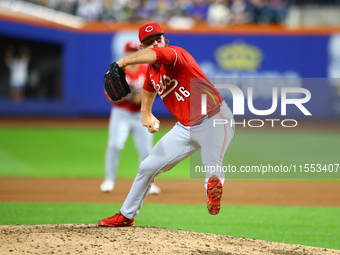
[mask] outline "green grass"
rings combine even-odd
[[[135,221],[135,225],[144,225],[191,231],[257,239],[264,240],[336,249],[340,249],[340,208],[322,207],[292,207],[270,206],[223,206],[219,215],[213,216],[208,214],[204,205],[163,205],[145,204]],[[73,204],[9,203],[0,203],[0,225],[28,224],[66,224],[77,223],[96,224],[98,220],[116,213],[120,208],[121,204]]]
[[[291,164],[319,163],[323,164],[332,163],[339,163],[339,153],[340,133],[330,132],[287,131],[283,132],[263,131],[248,131],[246,132],[236,132],[229,151],[228,152],[227,157],[230,164],[238,165],[240,156],[243,156],[242,164],[252,165],[256,164],[267,163],[277,164],[279,162],[286,165]]]
[[[64,128],[0,128],[0,176],[39,177],[72,177],[101,178],[104,174],[104,157],[107,140],[107,130],[103,128],[86,129]],[[225,158],[225,165],[229,164],[238,168],[243,165],[247,166],[271,164],[273,166],[296,164],[297,165],[309,163],[323,164],[340,163],[339,156],[340,133],[329,132],[325,133],[287,131],[283,132],[263,131],[253,130],[249,131],[237,131],[227,151]],[[134,178],[138,169],[138,161],[137,154],[130,136],[121,154],[118,171],[118,178]],[[190,178],[190,160],[186,159],[166,174],[162,174],[157,178],[182,179]],[[311,176],[304,175],[301,177],[325,178],[340,178],[340,168],[338,172],[327,175],[316,173]],[[155,134],[155,142],[159,140],[168,130],[162,130]],[[279,178],[294,178],[294,175],[273,175]],[[200,152],[195,154],[200,160]]]
[[[313,180],[314,179],[340,180],[340,162],[339,155],[340,133],[334,132],[330,132],[294,131],[290,130],[284,131],[258,130],[246,130],[236,131],[234,136],[224,158],[223,165],[234,167],[239,171],[241,167],[266,166],[269,170],[269,167],[287,167],[291,169],[290,173],[286,172],[258,173],[241,172],[231,173],[226,173],[227,178],[265,178],[290,179],[294,178],[301,179],[301,178]],[[305,172],[305,164],[319,164],[323,168],[333,164],[333,172],[321,170],[320,172]],[[201,159],[199,153],[191,157],[192,177],[201,177],[205,174],[194,174],[195,166],[202,166]],[[293,171],[295,166],[296,172]]]
[[[104,158],[107,141],[107,130],[102,128],[91,129],[59,128],[0,128],[0,177],[61,177],[102,178],[104,175]],[[134,178],[138,170],[138,157],[131,136],[128,139],[122,152],[118,168],[118,178]],[[174,171],[167,174],[166,178],[180,179],[189,178],[189,171]],[[166,132],[166,129],[155,134],[154,141],[158,141]],[[189,169],[189,158],[179,164],[184,169]]]

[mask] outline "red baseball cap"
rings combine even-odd
[[[164,32],[158,23],[150,23],[143,25],[139,30],[139,38],[140,42],[142,42],[148,38],[155,35],[159,35],[164,34]]]
[[[137,42],[133,41],[128,41],[125,46],[125,51],[137,51],[139,50],[139,46]]]

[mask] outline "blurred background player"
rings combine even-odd
[[[128,137],[131,132],[139,157],[139,163],[145,159],[149,154],[153,146],[153,136],[141,123],[141,110],[142,89],[144,81],[144,77],[147,69],[147,65],[131,65],[126,68],[126,79],[130,86],[131,92],[127,97],[119,101],[114,102],[111,112],[109,124],[109,135],[105,158],[105,179],[99,188],[104,192],[109,192],[114,189],[120,153],[123,148]],[[126,43],[124,54],[126,56],[136,52],[139,48],[139,46],[136,42],[130,41]],[[161,190],[158,186],[152,185],[148,194],[159,194]],[[108,101],[112,102],[109,97],[105,91],[105,95]]]
[[[10,78],[9,82],[10,84],[11,96],[14,102],[18,102],[22,101],[24,97],[25,89],[28,80],[29,72],[29,63],[31,54],[29,49],[26,45],[22,45],[17,48],[12,45],[6,49],[4,60],[9,69],[10,74]]]

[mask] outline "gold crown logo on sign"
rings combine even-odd
[[[236,42],[226,45],[219,47],[216,51],[216,59],[220,67],[221,67],[225,70],[253,71],[258,69],[262,60],[262,54],[261,50],[254,46],[240,42]]]

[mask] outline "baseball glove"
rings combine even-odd
[[[127,82],[125,76],[125,71],[121,68],[119,66],[116,62],[112,62],[109,68],[109,71],[105,74],[104,79],[104,87],[107,93],[112,100],[112,101],[116,101],[120,100],[125,97],[131,92],[130,87]]]

